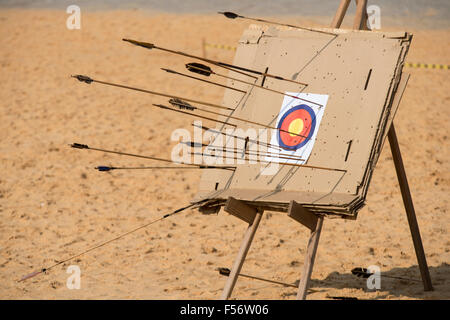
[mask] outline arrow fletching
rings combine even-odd
[[[154,104],[152,105],[160,108],[170,110],[174,110],[164,105],[160,104]]]
[[[231,12],[218,12],[219,14],[223,14],[224,16],[228,18],[233,19],[240,17],[238,14]]]
[[[224,276],[229,276],[231,271],[230,270],[230,269],[222,267],[220,267],[216,269],[220,272],[218,273]]]
[[[114,169],[114,167],[103,166],[99,166],[94,168],[97,169],[99,171],[109,171]]]
[[[205,65],[198,63],[192,62],[194,63],[188,63],[185,65],[188,70],[192,72],[206,76],[210,76],[213,72],[211,68]]]
[[[180,109],[189,110],[193,111],[193,110],[197,109],[197,108],[184,101],[180,99],[174,98],[173,98],[169,100],[169,103],[175,107],[177,107]]]

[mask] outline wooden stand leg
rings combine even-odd
[[[307,291],[309,286],[310,279],[312,272],[315,258],[319,241],[323,223],[323,217],[319,217],[317,223],[315,230],[311,231],[311,235],[308,244],[305,259],[303,271],[299,285],[299,289],[297,295],[297,300],[306,300]]]
[[[417,258],[425,291],[432,291],[433,289],[428,267],[417,221],[408,183],[395,130],[393,122],[388,132],[388,138],[399,183],[407,217]],[[364,29],[367,18],[366,8],[367,0],[356,0],[357,4],[357,11],[354,23],[354,29]],[[339,28],[347,10],[350,0],[341,0],[340,5],[332,22],[331,26],[335,28]]]
[[[240,201],[232,198],[230,198],[225,206],[225,210],[249,223],[249,225],[246,231],[238,253],[231,270],[221,296],[220,300],[226,300],[230,297],[235,285],[245,259],[255,234],[261,219],[263,211],[261,211],[246,205]]]
[[[397,175],[406,212],[415,250],[418,262],[425,291],[432,291],[433,289],[423,246],[417,221],[415,211],[412,200],[406,174],[404,167],[398,142],[394,126],[394,124],[392,124],[388,132],[388,137],[390,146]]]
[[[366,29],[365,26],[367,14],[366,11],[367,4],[367,0],[356,0],[357,5],[356,12],[354,20],[353,29],[358,30],[362,30]]]
[[[262,212],[258,212],[255,217],[255,219],[251,225],[247,229],[237,256],[235,260],[220,299],[223,300],[227,300],[231,295],[245,259],[258,226],[262,216]]]
[[[345,16],[347,10],[350,3],[350,0],[341,0],[339,7],[331,24],[331,27],[334,28],[340,28],[340,27]]]

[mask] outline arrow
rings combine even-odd
[[[290,27],[309,31],[314,32],[336,36],[338,36],[338,34],[324,31],[312,28],[298,26],[287,24],[280,23],[271,21],[265,20],[258,18],[253,18],[247,17],[231,12],[218,12],[218,14],[222,14],[226,17],[230,19],[234,19],[238,18],[255,21],[271,24]]]
[[[202,126],[197,125],[194,123],[190,124],[195,127],[197,127],[203,130],[208,131],[214,132],[225,136],[231,137],[245,141],[248,137],[244,138],[239,136],[226,133],[213,129],[207,127],[202,125]],[[267,147],[278,149],[278,150],[283,151],[283,149],[276,145],[275,145],[257,140],[251,139],[250,139],[247,141],[254,143],[264,145]]]
[[[182,163],[180,162],[176,162],[169,159],[162,158],[151,156],[147,156],[116,151],[109,150],[91,147],[85,144],[75,143],[68,145],[74,148],[79,149],[83,149],[97,151],[107,153],[111,153],[115,154],[128,156],[141,158],[159,161],[171,163]],[[101,171],[110,171],[107,169],[112,167],[103,166],[95,168]],[[188,163],[185,165],[195,167],[203,167],[201,168],[208,167],[208,166],[201,165],[197,164],[192,164]],[[224,168],[231,168],[233,167],[227,166],[222,167]],[[223,168],[219,166],[215,166],[216,169],[221,168]],[[185,167],[181,167],[179,168],[183,168]]]
[[[160,104],[153,104],[153,106],[159,107],[159,108],[185,114],[193,116],[199,118],[227,125],[237,128],[237,125],[224,121],[222,121],[207,117],[191,113],[181,110],[174,109],[164,105]]]
[[[214,146],[208,145],[208,149],[209,148],[227,153],[242,154],[242,158],[245,155],[253,156],[266,157],[271,157],[281,159],[300,161],[303,161],[304,159],[295,156],[281,155],[279,153],[265,152],[259,151],[254,151],[243,149],[233,147],[233,148],[226,147],[220,146]]]
[[[232,90],[246,94],[247,92],[243,90],[238,89],[233,87],[228,86],[218,83],[191,76],[187,74],[182,73],[172,70],[164,68],[160,68],[163,70],[169,73],[170,73],[182,76],[200,81],[218,86]]]
[[[149,169],[177,169],[175,170],[182,169],[218,169],[233,170],[237,167],[229,166],[230,167],[221,166],[216,166],[200,165],[196,167],[191,167],[169,166],[162,166],[140,167],[121,167],[103,166],[94,167],[99,171],[104,172],[115,170],[128,170]]]
[[[262,76],[274,78],[279,80],[286,81],[302,85],[306,85],[305,83],[299,82],[294,80],[286,79],[280,76],[270,74],[263,72],[234,65],[197,56],[185,53],[180,51],[176,51],[169,49],[159,47],[151,43],[143,42],[138,41],[129,39],[121,39],[124,41],[129,42],[135,45],[143,47],[149,49],[157,49],[171,53],[188,57],[203,61],[226,69],[235,72],[257,79],[257,78],[246,73],[238,71],[239,70],[243,71],[248,72]]]
[[[211,74],[228,79],[239,82],[259,88],[269,91],[296,99],[311,103],[322,107],[323,105],[315,102],[292,95],[279,91],[250,82],[231,77],[216,73],[209,67],[205,65],[198,63],[189,63],[185,65],[188,70],[192,72],[200,74],[206,76],[210,76]]]
[[[341,169],[331,168],[316,166],[293,163],[281,162],[280,161],[279,165],[286,165],[298,167],[302,167],[315,169],[333,171],[344,172],[345,174],[348,170]],[[242,159],[235,157],[237,156],[231,157],[220,155],[220,156],[209,154],[201,153],[193,152],[195,153],[191,153],[191,155],[197,155],[213,157],[222,157],[227,159],[242,160]],[[270,161],[260,160],[253,160],[256,162],[262,163],[266,163],[270,164],[274,162]]]
[[[252,70],[236,66],[229,64],[216,61],[204,58],[186,53],[165,48],[159,47],[151,43],[143,42],[130,39],[122,39],[123,41],[128,42],[134,45],[146,48],[147,49],[156,49],[175,54],[191,58],[197,59],[216,65],[228,70],[247,76],[256,79],[258,78],[247,73],[239,71],[237,70],[244,70],[248,72],[252,72]]]
[[[18,282],[22,282],[52,269],[53,268],[66,262],[72,260],[85,254],[92,251],[104,246],[112,242],[120,239],[130,234],[147,227],[153,224],[183,211],[194,206],[199,204],[206,200],[201,200],[201,201],[189,204],[190,205],[185,206],[166,214],[161,217],[150,222],[135,228],[127,232],[123,233],[118,236],[111,239],[98,244],[82,252],[72,256],[68,258],[58,262],[50,266],[34,272],[29,274],[22,277]]]
[[[187,101],[221,109],[233,111],[234,109],[211,103],[200,101],[168,94],[142,89],[114,83],[107,82],[90,78],[90,77],[83,75],[72,75],[71,77],[78,79],[80,82],[84,82],[88,84],[94,82],[106,85],[111,86],[137,91],[164,97],[171,98],[182,99]]]
[[[216,115],[222,116],[227,118],[236,120],[264,127],[270,129],[276,130],[305,138],[307,138],[307,136],[285,130],[280,128],[274,127],[260,123],[234,116],[230,115],[226,115],[216,112],[191,106],[189,105],[191,109],[189,110],[194,110],[194,109]],[[168,102],[175,106],[178,107],[180,103],[174,103],[170,101]],[[182,103],[182,108],[186,108],[186,103]],[[175,110],[168,107],[165,107],[170,110]],[[194,115],[195,117],[195,114],[189,113],[186,114]],[[161,105],[155,105],[157,106],[164,107]],[[225,124],[229,124],[228,122]],[[219,120],[214,120],[217,121]]]
[[[274,157],[284,159],[300,161],[305,160],[295,156],[281,155],[278,153],[267,152],[247,150],[246,146],[242,149],[233,147],[233,148],[226,146],[217,146],[208,144],[192,142],[179,142],[194,148],[199,147],[207,147],[213,150],[221,152],[238,154],[237,153],[242,154],[241,158],[245,155],[253,156],[268,157]]]

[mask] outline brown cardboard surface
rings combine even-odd
[[[330,95],[313,150],[306,164],[316,166],[348,170],[341,172],[282,165],[275,175],[264,176],[260,174],[261,164],[238,164],[235,173],[213,171],[203,172],[198,198],[205,196],[220,200],[230,196],[247,201],[254,201],[278,208],[286,208],[292,199],[303,205],[330,212],[347,211],[352,215],[362,206],[372,172],[388,128],[392,122],[405,86],[405,80],[400,85],[401,71],[410,42],[411,36],[404,32],[387,33],[346,30],[339,29],[338,36],[329,35],[289,28],[264,28],[253,25],[242,35],[233,64],[262,71],[268,67],[268,73],[279,75],[285,78],[308,83],[307,87],[290,82],[269,78],[265,79],[264,86],[284,92],[300,92]],[[228,107],[236,107],[232,115],[275,127],[283,96],[257,88],[240,84],[236,87],[249,91],[245,96],[227,89],[222,103]],[[261,129],[251,124],[230,120],[244,130],[250,128]],[[217,184],[224,190],[211,196]],[[248,80],[245,76],[230,72],[233,77]],[[271,132],[268,128],[265,133],[270,137]],[[346,160],[349,141],[351,146]],[[228,85],[237,85],[232,80]],[[261,84],[262,76],[256,83]]]

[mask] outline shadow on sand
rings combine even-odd
[[[395,268],[384,272],[381,269],[381,287],[380,291],[386,294],[379,295],[374,299],[383,299],[397,297],[419,299],[450,299],[450,265],[445,262],[438,266],[429,267],[429,269],[434,290],[430,292],[425,292],[423,286],[420,275],[419,267],[416,265],[406,268]],[[336,272],[332,272],[324,280],[316,280],[312,279],[310,285],[311,289],[329,288],[340,289],[361,289],[367,292],[374,292],[366,288],[366,279],[356,277],[351,272],[343,274]],[[395,279],[389,277],[398,277],[412,279],[417,281]]]

